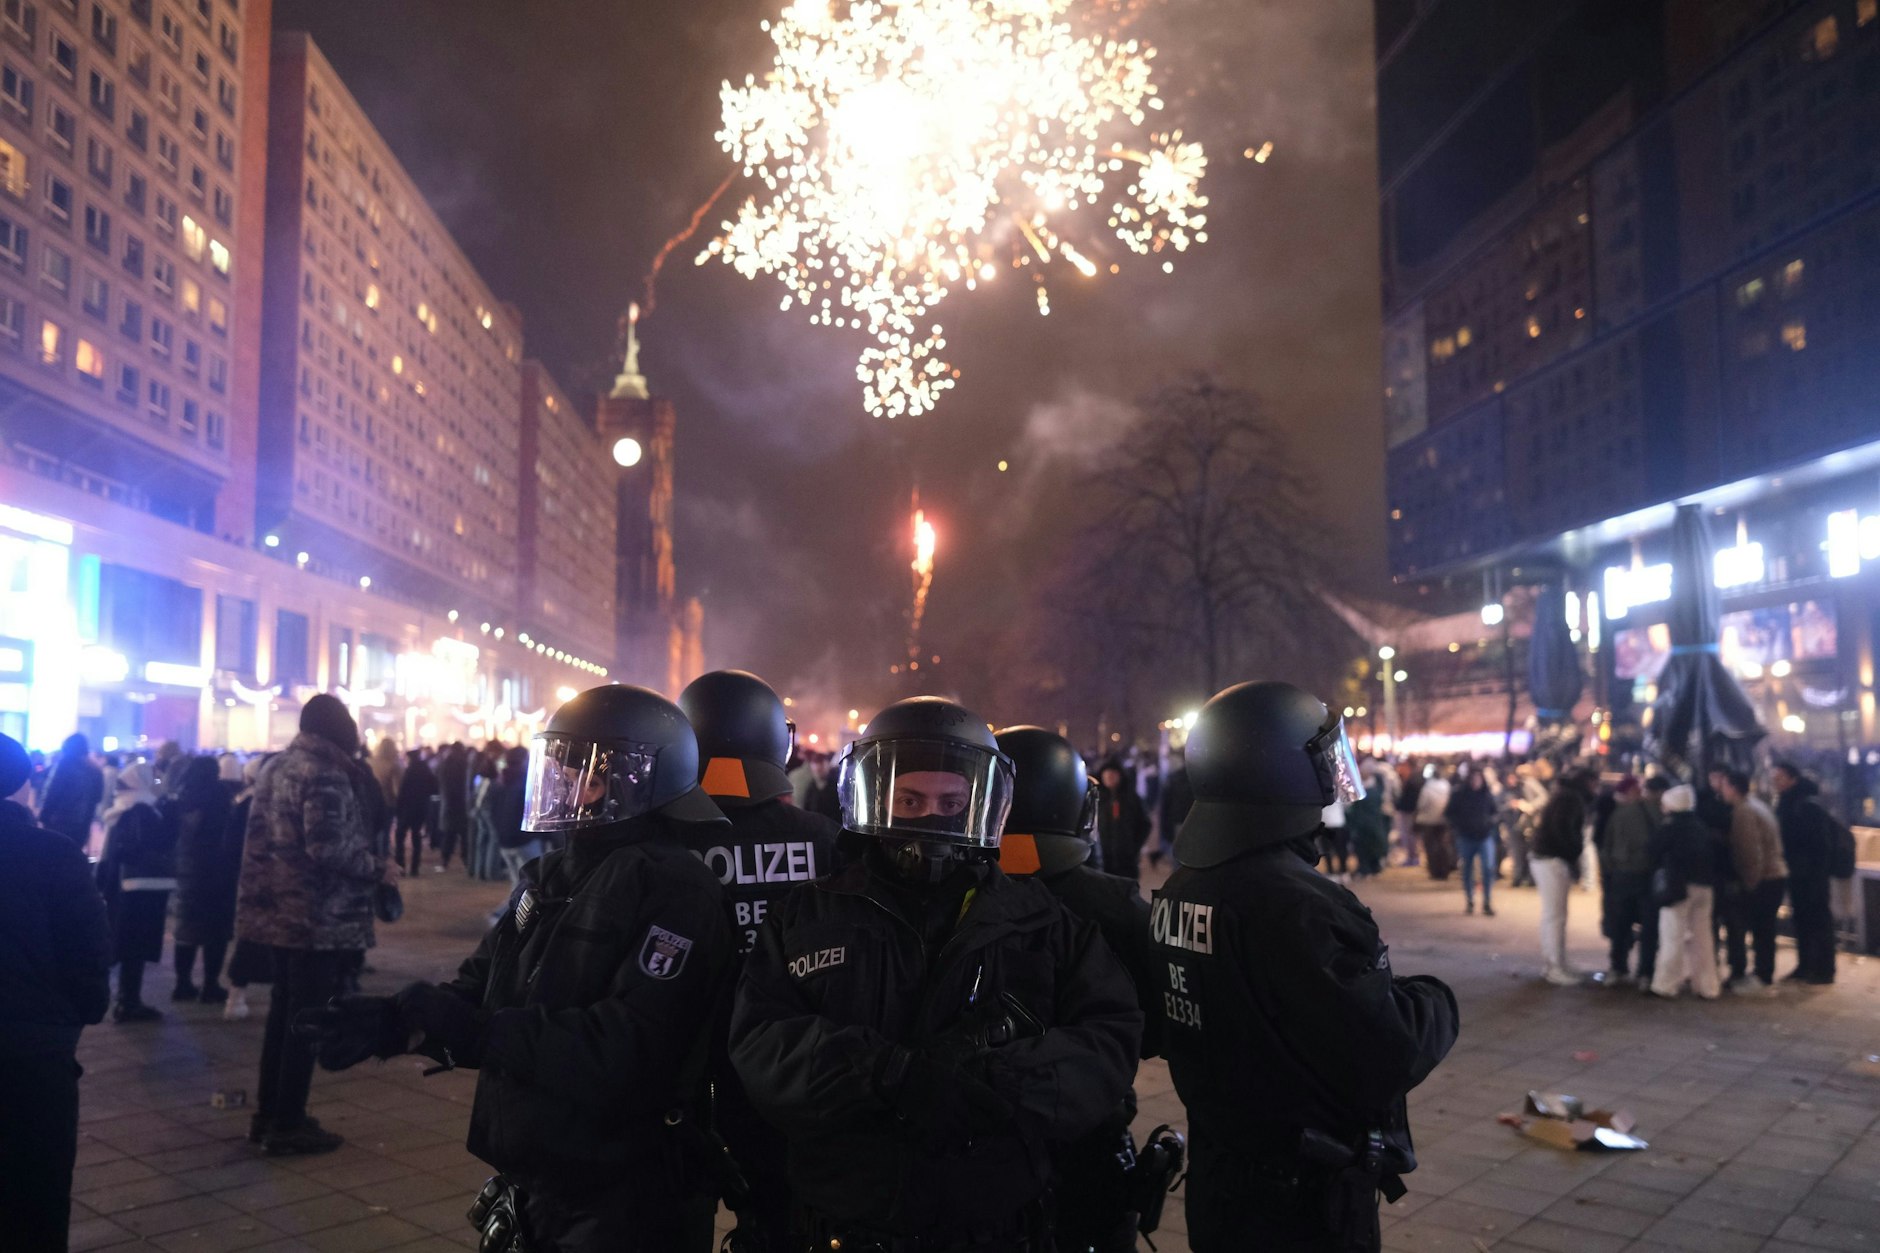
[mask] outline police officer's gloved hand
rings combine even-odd
[[[1012,1106],[994,1090],[956,1065],[927,1053],[896,1046],[888,1051],[877,1066],[874,1081],[877,1094],[897,1116],[932,1142],[951,1147],[1009,1125],[1014,1113]]]
[[[423,1035],[414,1050],[447,1065],[474,1063],[481,1051],[485,1024],[483,1016],[465,999],[430,983],[416,982],[402,990],[395,999],[409,1028]]]
[[[409,1031],[394,997],[349,995],[332,998],[326,1006],[298,1011],[292,1024],[293,1033],[316,1044],[318,1064],[328,1071],[341,1071],[372,1057],[383,1059],[404,1053]]]

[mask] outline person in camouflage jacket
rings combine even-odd
[[[314,1059],[310,1045],[289,1033],[295,1012],[324,1004],[338,991],[358,952],[373,945],[373,893],[375,884],[396,874],[387,858],[373,854],[370,820],[363,807],[352,758],[358,746],[357,726],[342,702],[324,693],[311,699],[302,711],[299,735],[260,771],[249,813],[237,906],[236,937],[269,948],[275,984],[264,1037],[258,1101],[249,1136],[272,1156],[331,1151],[343,1141],[305,1115]]]

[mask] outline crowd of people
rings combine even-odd
[[[1540,895],[1543,974],[1550,983],[1578,986],[1586,977],[1567,960],[1566,930],[1573,887],[1597,894],[1610,965],[1597,982],[1674,998],[1685,989],[1705,1000],[1723,993],[1768,994],[1776,987],[1776,937],[1781,907],[1787,902],[1798,957],[1781,982],[1817,986],[1834,983],[1836,940],[1830,881],[1853,875],[1853,834],[1821,803],[1819,786],[1795,763],[1776,759],[1767,769],[1768,800],[1744,771],[1719,764],[1696,785],[1661,774],[1603,776],[1594,764],[1537,760],[1504,769],[1476,762],[1364,762],[1368,796],[1326,823],[1330,863],[1342,871],[1341,843],[1358,846],[1358,876],[1377,873],[1391,854],[1384,816],[1390,817],[1398,865],[1425,868],[1432,879],[1448,880],[1460,866],[1465,913],[1475,914],[1478,885],[1483,915],[1493,916],[1492,886],[1506,875],[1510,887],[1534,887]]]
[[[1834,980],[1832,879],[1851,870],[1851,837],[1793,763],[1770,765],[1771,806],[1740,771],[1719,767],[1697,788],[1662,775],[1603,777],[1591,765],[1358,762],[1324,704],[1285,683],[1240,684],[1203,710],[1188,751],[1093,758],[1035,726],[993,732],[954,703],[926,697],[891,705],[841,757],[798,752],[779,698],[754,675],[715,671],[673,704],[637,687],[599,687],[560,709],[534,748],[370,745],[336,697],[309,699],[292,742],[275,755],[94,755],[81,735],[43,764],[0,736],[0,910],[34,940],[15,980],[0,970],[0,1010],[28,1025],[1,1046],[0,1097],[45,1134],[27,1154],[0,1135],[1,1197],[69,1193],[79,1029],[109,1013],[121,1024],[161,1017],[143,998],[143,970],[172,942],[174,997],[246,1015],[245,986],[271,983],[249,1139],[271,1157],[331,1152],[344,1141],[307,1112],[314,1071],[412,1052],[481,1071],[469,1148],[501,1171],[475,1209],[489,1247],[563,1249],[704,1248],[721,1198],[762,1231],[810,1237],[810,1247],[898,1248],[907,1229],[952,1234],[906,1247],[1014,1251],[1129,1248],[1181,1161],[1180,1139],[1129,1142],[1133,1057],[1166,1055],[1195,1138],[1187,1204],[1193,1248],[1238,1249],[1251,1236],[1376,1248],[1378,1204],[1413,1166],[1401,1101],[1455,1041],[1457,1004],[1440,981],[1393,974],[1367,912],[1342,885],[1399,865],[1462,881],[1465,913],[1492,916],[1497,881],[1536,889],[1547,981],[1585,983],[1566,958],[1566,919],[1575,884],[1598,893],[1612,968],[1597,981],[1671,997],[1773,988],[1778,911],[1789,902],[1801,984]],[[365,957],[430,848],[433,873],[507,874],[513,891],[454,980],[367,996]],[[1177,866],[1149,908],[1141,872],[1166,857]],[[22,1221],[63,1224],[50,1200]]]

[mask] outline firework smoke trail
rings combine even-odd
[[[914,587],[908,648],[911,666],[918,666],[921,648],[920,638],[926,604],[933,580],[937,542],[936,530],[919,506],[916,492],[912,521],[912,533],[915,555],[911,565]]]
[[[685,228],[666,241],[656,255],[643,281],[644,298],[640,314],[650,316],[655,307],[656,287],[658,278],[668,257],[695,234],[712,208],[737,178],[739,171],[734,169],[729,172],[710,196],[695,209]]]

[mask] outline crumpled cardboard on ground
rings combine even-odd
[[[1587,1110],[1580,1098],[1566,1094],[1529,1091],[1521,1115],[1504,1115],[1501,1120],[1517,1127],[1524,1135],[1555,1147],[1567,1150],[1616,1151],[1646,1149],[1647,1142],[1633,1134],[1636,1120],[1626,1111]]]

